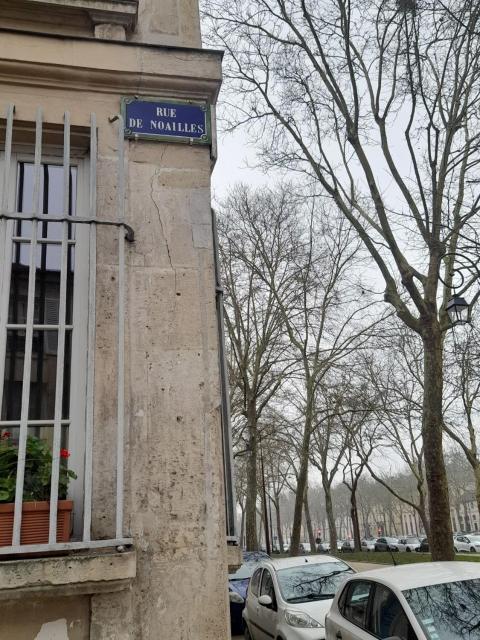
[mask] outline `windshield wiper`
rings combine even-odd
[[[335,594],[318,594],[308,593],[310,594],[305,594],[301,596],[297,596],[292,598],[287,599],[287,602],[293,603],[294,602],[300,602],[304,600],[316,600],[333,599]]]

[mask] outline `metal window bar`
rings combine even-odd
[[[20,420],[0,420],[0,429],[19,428],[18,454],[12,545],[0,548],[0,555],[129,545],[133,541],[124,535],[124,453],[125,421],[124,405],[125,280],[125,239],[133,241],[133,230],[125,224],[125,191],[123,121],[118,119],[118,219],[114,221],[99,220],[96,216],[96,192],[97,126],[95,114],[91,114],[90,131],[90,172],[89,217],[72,216],[70,210],[71,186],[70,133],[70,114],[66,112],[64,117],[63,181],[63,212],[61,216],[46,215],[42,210],[45,205],[47,180],[44,180],[44,199],[41,198],[42,167],[47,176],[42,160],[43,115],[41,108],[37,110],[35,134],[34,187],[33,192],[34,214],[24,214],[9,204],[9,186],[11,178],[12,138],[14,123],[14,105],[7,107],[2,194],[0,202],[0,246],[4,247],[3,266],[0,262],[0,382],[0,416],[2,408],[8,330],[15,329],[25,331],[25,343]],[[96,296],[96,224],[114,225],[118,227],[119,259],[118,296],[117,411],[116,476],[116,510],[114,535],[109,540],[91,540],[94,413],[95,308]],[[72,324],[67,324],[67,284],[69,247],[76,245],[69,235],[71,224],[89,224],[89,258],[87,356],[84,477],[83,516],[83,539],[69,542],[57,542],[57,516],[62,428],[71,426],[71,419],[64,419],[62,413],[65,371],[66,331],[74,331],[75,317]],[[53,425],[52,464],[48,544],[21,544],[22,511],[27,439],[29,428]],[[37,330],[57,331],[57,354],[54,420],[29,419],[33,334]],[[34,324],[37,245],[50,245],[61,247],[58,324]],[[13,243],[29,244],[28,288],[25,324],[8,324],[12,253]],[[61,240],[39,237],[39,223],[60,222],[62,227]],[[24,237],[15,226],[19,220],[31,220],[31,236]]]

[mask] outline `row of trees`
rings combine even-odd
[[[415,511],[423,530],[431,536],[424,440],[422,432],[424,384],[422,341],[402,325],[383,302],[374,273],[369,269],[364,250],[349,226],[321,199],[296,192],[293,183],[283,183],[272,189],[252,190],[240,184],[220,207],[219,228],[226,307],[234,444],[239,480],[238,490],[248,549],[257,549],[261,509],[259,503],[267,468],[267,492],[275,508],[278,532],[280,503],[287,490],[295,496],[290,553],[295,553],[295,538],[300,542],[302,524],[306,522],[312,542],[315,538],[309,498],[309,472],[321,480],[330,544],[336,545],[337,527],[333,495],[337,484],[342,483],[348,490],[354,537],[358,546],[362,534],[358,512],[358,497],[366,474],[398,500]],[[454,330],[445,344],[446,367],[442,416],[445,431],[464,453],[480,494],[475,424],[480,392],[478,331],[474,323],[469,329]],[[390,481],[399,468],[411,480],[405,485]]]
[[[418,515],[404,501],[397,498],[390,491],[367,475],[360,477],[358,485],[358,518],[361,538],[365,537],[413,535],[423,536],[426,532]],[[456,451],[448,455],[446,460],[452,506],[452,522],[457,530],[476,531],[480,526],[479,517],[472,504],[472,493],[469,489],[472,481],[471,470],[465,458]],[[270,501],[267,521],[270,531],[270,537],[276,549],[284,552],[291,535],[294,509],[294,493],[287,488],[282,494],[278,502],[273,499],[273,478],[276,478],[276,470],[265,467],[267,496]],[[351,489],[343,480],[343,468],[339,475],[339,482],[332,489],[336,530],[340,539],[352,538],[354,534],[354,524],[351,511]],[[329,524],[326,517],[325,496],[321,485],[314,484],[310,489],[308,498],[313,534],[320,537],[322,541],[329,539]],[[416,490],[414,478],[406,472],[389,475],[384,471],[383,479],[405,497],[414,494]],[[263,506],[258,512],[258,535],[263,545],[265,538],[265,524]],[[238,476],[240,514],[244,514],[244,476]],[[308,529],[307,518],[303,518],[302,541],[311,542]],[[243,542],[245,537],[244,519],[240,517],[239,534]]]
[[[286,243],[283,256],[271,255],[245,237],[235,243],[245,242],[251,254],[255,285],[263,288],[273,307],[266,310],[268,331],[257,338],[272,338],[280,330],[289,347],[287,355],[259,367],[252,380],[261,398],[254,415],[253,405],[248,409],[246,446],[255,460],[259,432],[250,419],[259,422],[283,367],[292,367],[302,404],[302,422],[295,425],[300,435],[295,521],[300,523],[306,489],[312,436],[318,419],[329,420],[320,385],[337,388],[342,375],[337,367],[352,351],[360,351],[379,325],[366,320],[371,302],[366,288],[365,299],[348,280],[353,270],[375,271],[386,301],[411,341],[418,346],[421,363],[420,398],[422,468],[427,494],[433,559],[453,559],[448,488],[444,456],[444,399],[445,339],[451,326],[446,307],[453,294],[470,296],[472,304],[478,300],[476,257],[463,262],[477,238],[479,205],[478,168],[480,161],[480,4],[472,0],[304,0],[204,0],[204,13],[212,44],[226,48],[225,72],[230,98],[226,115],[231,127],[246,126],[259,147],[259,163],[269,170],[283,169],[297,176],[309,193],[321,196],[325,209],[323,217],[315,206],[299,229],[279,221],[274,243]],[[456,267],[473,266],[473,270],[455,282]],[[299,525],[294,525],[292,553],[299,547]],[[295,283],[284,275],[288,264],[296,267]],[[240,346],[238,358],[248,357],[249,343]],[[313,276],[320,278],[322,288],[310,289]],[[327,336],[324,317],[337,329]],[[261,235],[268,230],[252,220]],[[333,276],[339,293],[330,289]],[[336,223],[325,225],[325,218]]]

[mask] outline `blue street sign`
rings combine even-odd
[[[191,101],[179,101],[149,98],[123,98],[122,105],[125,127],[125,138],[145,138],[151,140],[178,142],[193,144],[211,144],[211,131],[210,106],[206,103]]]

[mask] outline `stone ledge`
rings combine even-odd
[[[79,10],[86,11],[91,18],[94,24],[103,23],[110,23],[124,26],[126,31],[133,31],[136,25],[138,13],[138,0],[27,0],[28,5],[52,10],[59,9],[63,12],[68,11],[78,12]]]
[[[227,554],[228,572],[231,573],[235,572],[241,565],[243,561],[242,558],[242,551],[239,545],[227,544]]]
[[[100,552],[96,551],[74,555],[46,558],[27,558],[0,562],[0,600],[10,600],[33,594],[50,596],[63,595],[90,594],[119,591],[128,588],[136,576],[136,554],[134,550],[121,553],[111,550]]]

